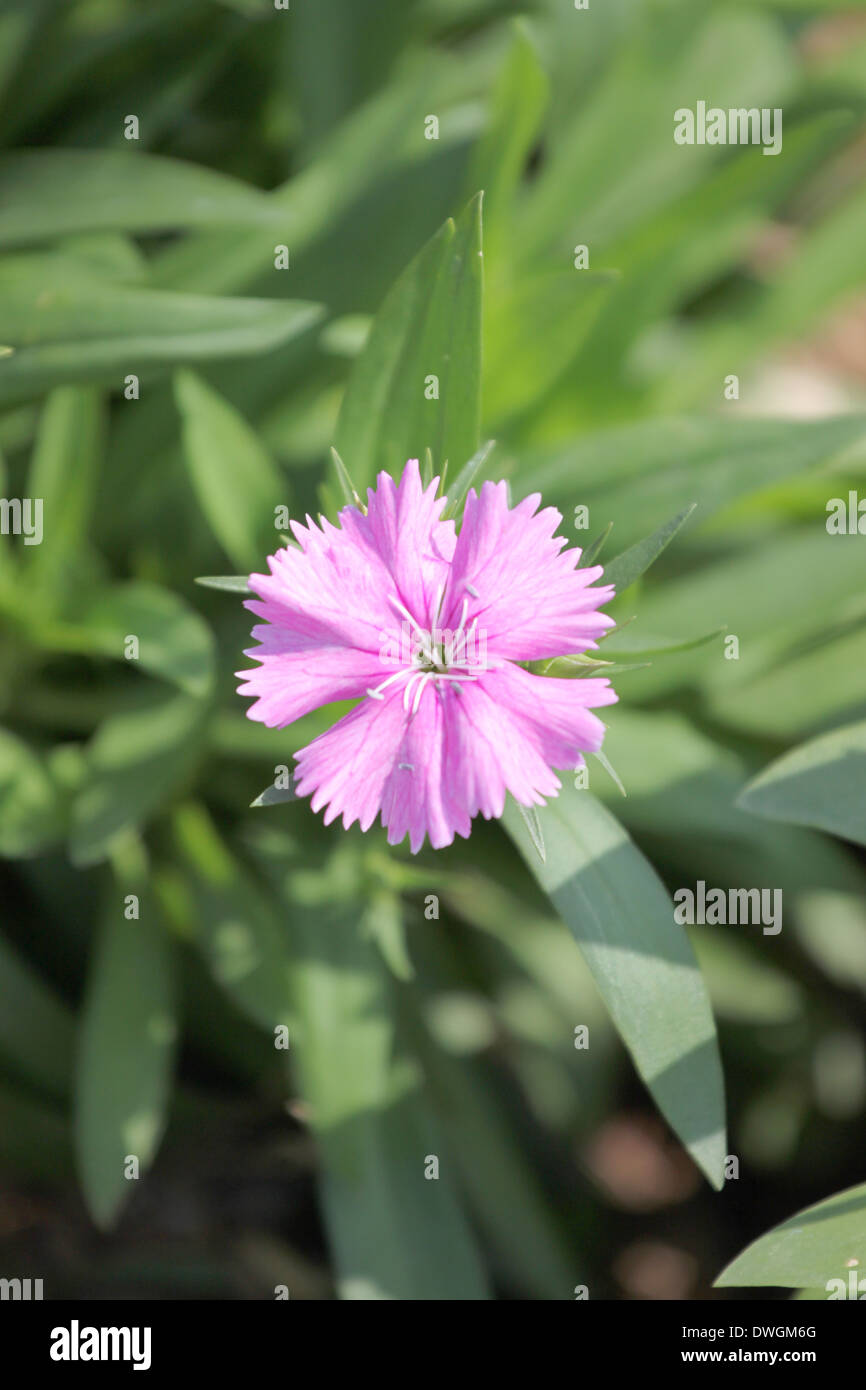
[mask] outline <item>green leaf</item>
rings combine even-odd
[[[405,982],[415,977],[408,947],[402,902],[399,894],[384,887],[373,893],[363,915],[361,929],[376,944],[386,965],[395,978]]]
[[[570,679],[577,679],[589,676],[611,677],[638,670],[646,669],[652,663],[646,662],[622,664],[588,658],[580,655],[550,659],[541,665],[538,674]]]
[[[855,1272],[855,1284],[866,1266],[866,1184],[850,1188],[805,1209],[774,1228],[748,1246],[722,1273],[715,1282],[716,1287],[773,1286],[795,1288],[823,1288],[830,1279],[841,1279],[847,1289],[850,1272]]]
[[[775,969],[766,962],[766,953],[760,954],[748,940],[720,934],[714,927],[699,926],[690,931],[690,937],[709,991],[716,1016],[738,1023],[765,1025],[792,1023],[803,1018],[806,1002],[804,991],[783,971]]]
[[[83,621],[89,635],[102,653],[119,659],[124,656],[123,644],[128,634],[138,638],[138,662],[143,670],[167,680],[189,694],[201,698],[209,693],[213,684],[215,667],[213,638],[209,628],[202,618],[175,594],[151,584],[137,582],[118,586],[98,597],[87,607]]]
[[[555,801],[538,813],[547,849],[546,864],[540,865],[513,806],[506,806],[504,824],[532,872],[576,938],[634,1063],[661,1111],[711,1182],[721,1188],[726,1150],[723,1081],[715,1029],[707,995],[686,934],[674,921],[673,904],[660,880],[617,821],[588,792],[565,786]]]
[[[546,854],[543,834],[538,814],[537,807],[526,807],[516,802],[517,809],[529,835],[531,841],[541,861],[546,862]]]
[[[112,1225],[125,1199],[132,1195],[136,1185],[124,1174],[130,1156],[137,1158],[142,1175],[152,1162],[164,1130],[177,1025],[171,960],[166,941],[146,896],[139,896],[142,910],[140,920],[126,920],[123,900],[136,886],[117,883],[95,946],[82,1015],[76,1080],[75,1139],[79,1170],[85,1197],[93,1219],[102,1229]]]
[[[601,552],[608,538],[613,527],[613,522],[609,522],[605,528],[588,546],[583,549],[580,562],[581,568],[587,568],[592,566]]]
[[[431,97],[429,65],[422,59],[411,63],[363,104],[325,141],[315,158],[271,195],[283,218],[283,241],[295,253],[308,248],[335,227],[363,229],[365,243],[373,255],[372,238],[383,224],[391,237],[395,221],[389,209],[384,224],[377,214],[384,199],[405,196],[407,174],[424,212],[419,225],[432,226],[427,188],[447,179],[447,192],[433,197],[432,206],[448,206],[454,199],[454,184],[447,177],[470,136],[480,128],[481,112],[462,113],[459,121],[443,123],[438,149],[446,156],[441,174],[430,160],[430,143],[419,137]],[[197,289],[207,293],[236,293],[259,277],[268,256],[272,262],[274,239],[263,232],[215,232],[185,237],[165,251],[153,271],[162,285]],[[332,252],[325,264],[326,282],[330,287],[346,258]],[[353,296],[365,266],[357,261],[350,269]],[[453,100],[439,82],[436,88],[446,103]],[[385,261],[393,275],[391,257]]]
[[[481,315],[482,260],[481,243],[481,195],[475,198],[456,223],[449,220],[416,257],[389,292],[375,320],[368,341],[353,367],[340,412],[335,443],[359,489],[370,486],[381,469],[398,477],[409,457],[421,459],[429,446],[437,471],[448,461],[471,458],[478,446],[480,411]],[[425,384],[434,375],[438,380],[438,399],[426,399]]]
[[[585,99],[567,103],[567,116],[537,176],[536,187],[521,220],[521,250],[541,255],[565,251],[579,239],[594,251],[629,232],[703,182],[724,153],[699,146],[677,146],[672,137],[672,112],[679,106],[692,106],[708,92],[725,92],[724,106],[776,105],[790,82],[791,60],[785,39],[769,18],[737,6],[681,18],[679,11],[665,16],[663,34],[655,11],[641,8],[634,32],[622,39],[600,71],[587,74]]]
[[[202,698],[210,692],[214,677],[214,644],[210,630],[202,618],[175,594],[148,583],[135,582],[116,586],[85,601],[78,611],[73,610],[67,623],[34,624],[33,635],[40,644],[54,650],[99,655],[121,661],[167,680],[189,694]],[[137,653],[130,657],[129,638],[137,639]]]
[[[598,761],[616,786],[622,796],[626,797],[627,793],[624,785],[617,772],[610,762],[603,750],[601,750],[591,755]]]
[[[332,447],[330,453],[337,480],[344,503],[349,506],[360,506],[360,499],[354,484],[344,463],[336,449]]]
[[[771,764],[743,790],[738,803],[744,809],[773,820],[812,827],[866,845],[866,801],[863,794],[866,781],[866,722],[859,722],[830,732],[793,749]]]
[[[828,614],[840,611],[862,580],[862,556],[858,538],[829,536],[821,523],[781,532],[767,545],[741,545],[719,559],[712,559],[699,569],[671,579],[642,595],[641,620],[651,632],[678,632],[694,626],[697,614],[708,627],[724,624],[739,639],[740,661],[725,659],[722,651],[706,650],[672,655],[644,676],[643,694],[655,694],[685,680],[702,685],[714,703],[743,683],[747,669],[745,658],[770,643],[773,649],[797,647],[811,633],[826,634]]]
[[[213,225],[281,224],[281,212],[264,193],[205,167],[149,154],[116,150],[30,149],[7,152],[0,157],[0,246],[11,247],[85,232],[102,231],[152,232]]]
[[[560,1219],[548,1200],[540,1174],[531,1165],[513,1125],[506,1097],[494,1083],[492,1073],[466,1056],[454,1057],[427,1036],[423,1040],[425,1073],[429,1074],[431,1087],[444,1095],[443,1114],[451,1147],[460,1166],[461,1182],[471,1199],[473,1215],[497,1264],[506,1271],[509,1286],[540,1300],[568,1300],[579,1277]],[[501,1212],[508,1211],[510,1219],[503,1221]]]
[[[490,439],[480,447],[455,478],[453,486],[448,490],[448,502],[441,519],[457,518],[461,515],[467,494],[474,484],[496,442]]]
[[[489,118],[485,132],[474,148],[467,182],[471,189],[485,189],[486,219],[495,236],[501,241],[508,226],[507,217],[518,189],[549,98],[549,83],[526,25],[518,20],[512,24],[512,41],[491,93]]]
[[[128,372],[140,373],[150,367],[259,353],[274,349],[306,331],[322,314],[317,305],[284,300],[212,298],[117,285],[81,270],[74,280],[69,277],[68,265],[48,257],[22,256],[0,260],[0,316],[5,341],[16,350],[0,363],[0,405],[18,401],[64,383],[94,379],[111,381],[119,391]]]
[[[348,114],[365,91],[388,86],[393,63],[404,46],[414,20],[414,4],[399,0],[379,0],[374,34],[369,27],[369,13],[351,0],[331,0],[331,4],[291,7],[291,87],[293,104],[298,106],[300,148],[304,156],[322,140],[323,136]]]
[[[249,587],[247,575],[239,576],[205,576],[196,578],[195,582],[203,587],[226,592],[237,593],[252,597],[253,592]]]
[[[65,1096],[70,1084],[74,1029],[72,1015],[51,988],[29,964],[4,938],[0,936],[0,1059],[5,1070],[10,1068],[25,1081],[56,1097]]]
[[[386,969],[375,943],[363,938],[352,906],[305,910],[294,905],[291,916],[298,1023],[295,1061],[324,1164],[321,1180],[324,1212],[339,1276],[340,1296],[352,1300],[478,1300],[490,1297],[471,1234],[456,1199],[454,1172],[418,1066],[396,1043]],[[438,1156],[439,1181],[424,1181],[426,1155]]]
[[[25,742],[6,730],[0,728],[0,856],[14,858],[36,854],[63,836],[66,825],[65,798],[40,755]]]
[[[622,656],[639,659],[648,658],[691,650],[705,645],[721,636],[727,631],[726,627],[720,627],[694,638],[684,639],[667,639],[647,636],[639,631],[626,634],[614,629],[604,640],[603,650],[607,656]]]
[[[102,724],[87,749],[87,779],[74,804],[70,854],[76,865],[88,865],[106,858],[115,844],[128,829],[142,825],[172,797],[188,778],[200,754],[207,730],[208,705],[185,694],[151,699],[134,711],[115,714]]]
[[[68,594],[69,572],[83,546],[89,525],[101,468],[104,413],[101,397],[93,388],[60,387],[48,397],[42,411],[28,479],[28,496],[42,499],[44,542],[28,553],[28,583],[50,590],[55,604]]]
[[[836,203],[826,215],[805,231],[790,259],[782,266],[768,293],[746,325],[748,333],[762,349],[779,340],[789,340],[806,330],[816,318],[826,316],[834,305],[862,286],[862,264],[856,249],[866,235],[866,194],[861,186],[855,186],[853,194]]]
[[[725,506],[799,475],[817,475],[821,469],[842,465],[847,457],[862,457],[866,440],[866,420],[860,414],[816,420],[754,420],[746,418],[684,417],[645,420],[594,431],[568,445],[530,459],[520,478],[521,494],[538,491],[568,512],[574,497],[587,504],[596,515],[615,518],[617,535],[625,542],[638,542],[651,527],[660,526],[674,513],[696,499],[702,523]]]
[[[293,786],[285,787],[278,787],[272,784],[263,790],[257,798],[250,804],[252,808],[266,807],[298,800],[298,796]]]
[[[795,741],[828,726],[866,714],[866,694],[862,677],[866,655],[866,630],[862,625],[833,634],[831,630],[820,631],[812,641],[769,642],[764,638],[762,658],[743,669],[742,678],[706,691],[711,714],[733,729],[742,729],[774,739]]]
[[[497,433],[506,438],[521,430],[523,418],[533,412],[545,413],[545,404],[559,386],[574,395],[574,364],[589,329],[611,295],[616,292],[617,272],[549,269],[515,275],[513,265],[508,268],[513,277],[502,285],[495,280],[485,302],[483,394],[486,419]]]
[[[264,566],[264,557],[274,551],[276,508],[286,504],[286,486],[279,471],[258,436],[242,415],[194,372],[186,370],[176,374],[173,391],[183,420],[184,455],[198,502],[212,530],[229,559],[248,571]]]
[[[866,995],[866,903],[862,895],[836,891],[816,891],[798,894],[794,926],[799,943],[829,979],[847,989],[854,989]]]
[[[656,560],[695,510],[697,504],[693,502],[650,536],[619,555],[605,565],[603,579],[606,584],[614,584],[617,597],[640,577]]]
[[[624,801],[601,779],[593,787],[604,800],[616,798],[616,813],[641,840],[662,847],[664,861],[681,885],[692,879],[739,884],[762,881],[783,887],[786,896],[807,889],[836,887],[855,892],[862,889],[863,879],[842,846],[807,830],[760,821],[735,805],[747,773],[741,756],[696,729],[684,715],[639,711],[619,705],[609,711],[604,750],[627,779],[629,795]]]
[[[246,873],[226,843],[221,839],[205,809],[197,803],[184,803],[171,817],[174,837],[194,902],[195,941],[214,980],[248,1018],[272,1035],[276,1025],[289,1026],[291,1047],[295,1018],[291,997],[292,964],[289,939],[277,907],[250,873]]]

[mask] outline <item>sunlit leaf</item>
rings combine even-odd
[[[538,881],[574,935],[637,1068],[660,1109],[712,1183],[721,1188],[725,1150],[725,1128],[723,1082],[714,1022],[703,983],[684,930],[675,923],[673,905],[660,880],[617,821],[588,792],[565,787],[557,798],[538,814],[546,845],[546,862],[541,865],[513,807],[506,807],[504,823]]]

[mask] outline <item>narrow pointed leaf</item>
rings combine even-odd
[[[195,582],[203,587],[221,591],[245,595],[252,597],[254,592],[249,588],[248,576],[242,575],[240,576],[207,576],[197,577]]]
[[[768,819],[809,826],[866,845],[866,721],[830,731],[793,749],[771,764],[749,783],[739,798],[739,806]]]
[[[558,797],[538,813],[546,845],[546,862],[541,865],[514,806],[507,805],[503,823],[532,871],[577,941],[628,1050],[661,1111],[711,1182],[721,1188],[726,1149],[723,1081],[714,1021],[705,987],[686,934],[675,922],[673,904],[659,878],[616,819],[587,792],[565,786]]]
[[[603,548],[610,534],[613,527],[613,522],[609,522],[605,529],[583,550],[581,557],[581,567],[586,568],[591,566],[595,563]]]
[[[448,493],[448,504],[443,513],[443,518],[460,517],[467,494],[475,482],[495,444],[494,440],[487,440],[476,452],[460,471]]]
[[[349,506],[357,506],[360,499],[347,469],[342,459],[336,449],[332,447],[330,452],[340,490],[344,503]]]
[[[298,1028],[294,1057],[323,1160],[322,1199],[331,1245],[339,1272],[340,1297],[350,1300],[484,1300],[490,1296],[472,1234],[457,1200],[454,1170],[419,1068],[395,1039],[388,973],[377,946],[361,934],[355,909],[339,907],[307,912],[293,903],[289,925],[293,941]],[[438,1181],[424,1181],[426,1156],[438,1156]]]
[[[281,211],[265,193],[205,167],[151,154],[117,150],[39,149],[14,150],[0,156],[0,246],[9,247],[86,232],[116,230],[148,232],[222,224],[232,226],[280,224]]]
[[[187,369],[175,374],[175,398],[182,417],[184,454],[193,488],[204,516],[229,559],[242,568],[262,568],[266,555],[274,549],[277,536],[275,529],[276,508],[287,504],[287,490],[281,474],[253,428],[234,407],[197,374]]]
[[[124,914],[124,890],[118,884],[98,937],[83,1010],[76,1082],[75,1139],[81,1181],[90,1212],[99,1227],[112,1225],[125,1199],[131,1197],[138,1184],[129,1178],[130,1160],[136,1160],[142,1177],[153,1160],[164,1129],[177,1024],[171,959],[167,941],[151,910],[143,912],[139,920],[127,920]]]
[[[537,808],[524,806],[519,803],[515,803],[534,847],[541,861],[545,863],[546,857],[544,839],[538,815]]]
[[[694,638],[677,640],[650,637],[638,631],[623,637],[621,626],[605,637],[603,650],[606,654],[638,659],[656,657],[691,650],[706,645],[724,634],[728,629],[723,626]]]
[[[600,750],[593,755],[605,770],[620,792],[623,797],[628,796],[624,785],[618,774],[602,750]]]
[[[611,560],[604,568],[604,582],[614,584],[618,596],[642,575],[655,561],[695,510],[697,503],[692,503],[654,533]]]
[[[252,808],[258,808],[281,804],[298,800],[297,793],[292,786],[285,788],[271,784],[263,790],[257,798],[250,804]]]
[[[359,489],[368,487],[382,468],[398,476],[409,457],[422,460],[430,447],[434,468],[440,471],[446,461],[471,458],[478,445],[480,410],[481,319],[481,195],[473,200],[456,223],[448,221],[409,265],[387,296],[375,320],[368,341],[353,366],[340,414],[335,443]]]
[[[754,1241],[722,1272],[715,1282],[717,1287],[771,1286],[793,1288],[824,1288],[830,1279],[841,1279],[847,1288],[851,1271],[855,1271],[855,1284],[859,1281],[866,1263],[866,1183],[843,1191],[798,1213]]]
[[[0,265],[0,317],[5,342],[16,350],[0,362],[0,405],[14,403],[66,383],[103,380],[122,390],[127,373],[191,362],[236,357],[273,350],[307,330],[322,314],[318,305],[282,300],[203,297],[117,284],[83,270],[70,278],[68,262],[49,256],[9,256]]]

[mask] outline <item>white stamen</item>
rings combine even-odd
[[[432,672],[424,672],[421,676],[414,699],[412,710],[413,717],[417,714],[423,694],[425,688],[430,679],[436,675]]]
[[[423,671],[419,671],[414,673],[408,680],[404,689],[403,702],[404,709],[408,711],[410,700],[410,693],[414,684],[419,681],[423,681],[427,673]]]
[[[383,681],[380,685],[375,688],[368,688],[366,694],[372,698],[382,700],[385,698],[380,692],[392,683],[405,675],[405,668],[401,668]]]
[[[389,596],[388,601],[409,621],[423,641],[430,636],[420,626],[409,611],[400,600],[393,596]]]

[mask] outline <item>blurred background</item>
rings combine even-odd
[[[861,1178],[866,1075],[866,868],[861,851],[826,835],[753,817],[735,804],[746,780],[785,749],[866,711],[866,566],[862,538],[827,535],[827,501],[866,487],[866,7],[793,0],[605,0],[579,12],[569,0],[295,0],[287,12],[264,0],[4,0],[0,8],[0,340],[2,496],[44,498],[44,543],[0,536],[0,1276],[43,1277],[46,1298],[274,1298],[372,1297],[554,1299],[708,1298],[722,1265],[778,1219]],[[739,660],[725,660],[722,637],[639,660],[618,676],[606,750],[628,796],[598,767],[589,777],[667,884],[783,888],[785,929],[695,927],[692,938],[718,1020],[737,1178],[713,1193],[640,1084],[572,938],[496,823],[439,853],[387,849],[383,834],[326,829],[304,803],[249,808],[283,763],[341,712],[329,708],[280,733],[249,723],[234,689],[251,623],[236,594],[196,586],[196,577],[250,573],[274,547],[274,504],[297,516],[331,507],[329,445],[352,467],[353,432],[339,405],[376,313],[413,256],[484,189],[483,438],[497,440],[485,471],[560,508],[572,545],[613,528],[604,555],[619,553],[692,501],[699,510],[655,567],[613,610],[632,624],[617,659],[726,631],[739,637]],[[784,109],[784,151],[674,144],[673,110],[696,104]],[[442,1162],[435,1219],[408,1189],[422,1155]],[[297,1067],[291,1041],[300,1015],[311,1043]],[[577,1052],[573,1030],[585,1023],[592,1045]]]

